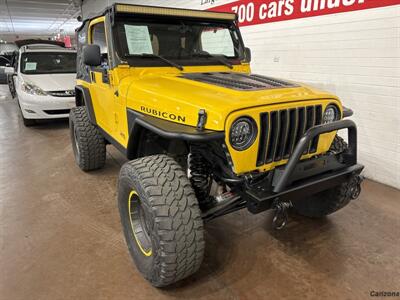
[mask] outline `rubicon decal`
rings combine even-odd
[[[366,9],[382,7],[400,4],[400,0],[245,0],[241,1],[237,1],[224,5],[210,8],[211,11],[228,12],[233,12],[237,14],[239,22],[241,26],[246,26],[267,23],[302,18],[339,13]]]
[[[185,123],[186,119],[186,117],[181,115],[179,115],[172,113],[164,111],[161,111],[156,109],[143,106],[141,106],[140,109],[141,111],[146,113],[152,115],[159,117],[163,117],[162,118],[180,122]]]

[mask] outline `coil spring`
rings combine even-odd
[[[208,163],[204,159],[199,150],[198,147],[191,147],[190,158],[189,162],[190,172],[191,177],[190,178],[191,183],[197,197],[200,203],[207,202],[210,190],[210,181],[209,179],[210,175]]]

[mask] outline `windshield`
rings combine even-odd
[[[47,74],[70,73],[76,73],[76,53],[49,52],[33,52],[29,53],[23,53],[21,57],[21,73],[26,74]]]
[[[162,61],[155,59],[149,60],[150,55],[158,55],[180,64],[181,65],[192,65],[221,64],[221,61],[212,56],[215,56],[226,59],[233,64],[239,64],[241,59],[243,59],[243,46],[237,28],[231,23],[213,23],[202,21],[184,21],[180,20],[150,21],[146,20],[138,21],[121,21],[117,22],[116,31],[119,56],[134,65],[166,65]]]
[[[11,55],[1,55],[0,53],[0,66],[8,66],[10,63]]]

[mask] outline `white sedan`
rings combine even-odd
[[[35,120],[40,119],[68,118],[70,109],[75,106],[75,95],[76,65],[76,51],[53,45],[25,45],[20,48],[16,66],[11,70],[7,67],[6,73],[13,73],[15,90],[16,95],[21,111],[23,121],[26,126],[30,126],[35,124]]]

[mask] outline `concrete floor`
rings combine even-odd
[[[32,128],[25,128],[22,124],[15,101],[6,96],[4,86],[0,92],[0,299],[14,300],[19,299],[249,299],[367,299],[371,290],[400,290],[400,245],[399,241],[400,223],[400,191],[369,181],[365,182],[362,197],[340,212],[323,220],[316,221],[292,216],[289,226],[278,233],[271,228],[272,214],[268,212],[254,216],[244,210],[206,224],[206,255],[200,272],[173,287],[162,289],[153,288],[143,279],[132,264],[122,235],[116,203],[116,187],[118,172],[124,159],[110,146],[106,168],[88,174],[79,170],[74,161],[68,133],[68,125],[66,121],[46,122]]]

